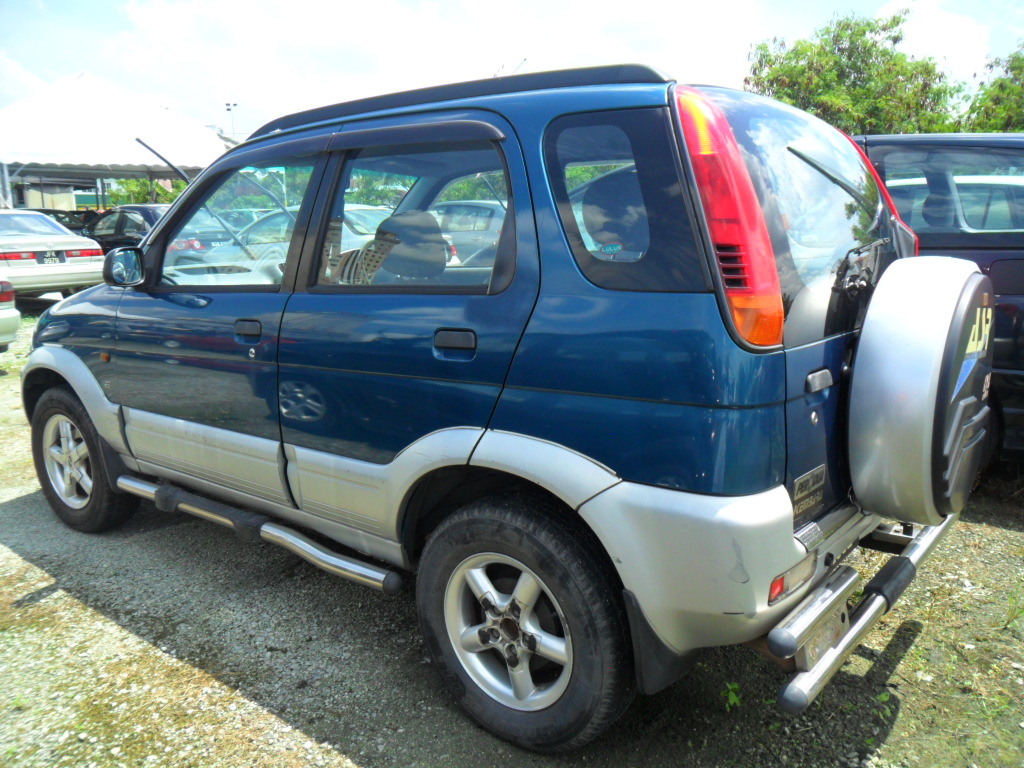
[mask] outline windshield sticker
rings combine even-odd
[[[610,256],[614,256],[622,251],[624,247],[622,243],[616,242],[611,242],[601,246],[600,251],[603,254]]]

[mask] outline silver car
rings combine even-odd
[[[15,294],[13,286],[2,269],[0,272],[0,353],[6,352],[10,344],[15,340],[20,324],[21,316],[15,305]]]
[[[57,291],[66,293],[99,283],[102,279],[103,251],[95,241],[75,234],[47,216],[36,212],[12,210],[0,210],[0,264],[19,295],[28,296]]]

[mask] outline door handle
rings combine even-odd
[[[807,394],[812,394],[828,388],[832,386],[834,382],[830,369],[825,368],[813,372],[808,375],[805,382],[805,390]]]
[[[434,340],[434,345],[436,349],[454,350],[475,351],[477,346],[477,338],[474,331],[465,329],[444,329],[435,331]]]
[[[244,320],[240,319],[235,321],[234,328],[234,332],[239,341],[246,343],[250,343],[254,338],[258,340],[262,332],[262,327],[260,322],[256,320]]]

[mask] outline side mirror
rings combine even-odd
[[[103,266],[103,279],[106,284],[119,287],[127,287],[140,284],[144,281],[143,258],[142,250],[137,247],[125,247],[115,248],[106,254]]]

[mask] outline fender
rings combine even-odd
[[[480,440],[469,462],[471,466],[485,467],[502,471],[527,479],[548,490],[574,510],[578,510],[585,502],[622,481],[614,471],[588,457],[562,445],[519,434],[489,429]]]
[[[120,406],[110,401],[92,372],[79,356],[65,348],[57,346],[40,346],[30,353],[28,360],[21,373],[23,403],[32,381],[44,371],[50,371],[66,381],[83,404],[98,433],[117,453],[131,455],[122,434]],[[26,417],[30,416],[26,408]]]

